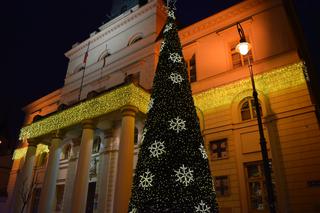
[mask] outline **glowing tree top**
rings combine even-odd
[[[129,206],[129,212],[148,213],[159,212],[182,212],[186,213],[193,212],[218,212],[216,197],[208,162],[208,158],[206,153],[194,104],[186,67],[179,38],[175,21],[174,9],[169,6],[167,21],[163,32],[164,38],[161,44],[159,60],[153,84],[153,88],[145,125],[142,137],[140,150],[132,188],[132,195]]]

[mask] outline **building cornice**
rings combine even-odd
[[[87,39],[78,45],[67,52],[66,51],[65,56],[69,58],[71,57],[78,52],[86,50],[87,46],[89,42],[92,44],[118,29],[123,26],[127,25],[150,11],[151,10],[157,7],[157,5],[158,5],[156,0],[154,0],[135,11],[126,15],[126,16],[122,17],[116,22],[107,27],[95,35]],[[109,21],[112,22],[113,20]]]
[[[149,94],[145,91],[139,87],[138,87],[133,84],[130,84],[106,93],[98,97],[81,103],[75,106],[55,114],[36,122],[22,128],[20,134],[20,139],[27,139],[34,138],[51,133],[53,131],[66,128],[80,123],[85,120],[89,119],[93,119],[108,113],[118,110],[127,105],[133,106],[139,109],[141,112],[146,113],[149,99]]]
[[[191,25],[179,31],[179,36],[182,42],[189,39],[191,37],[195,39],[204,35],[209,33],[207,32],[214,32],[228,25],[244,19],[276,6],[281,4],[281,1],[277,0],[272,0],[268,1],[262,0],[248,0],[243,2],[242,2],[220,12],[202,20]]]
[[[56,97],[60,97],[62,90],[63,89],[58,89],[50,93],[45,96],[40,98],[24,107],[23,106],[23,111],[27,112],[37,110],[38,108],[40,109],[41,107],[37,107],[40,105],[45,102],[49,101]]]

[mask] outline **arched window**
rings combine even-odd
[[[83,71],[85,67],[83,66],[85,65],[81,64],[79,65],[70,73],[68,74],[70,75]]]
[[[142,33],[138,33],[134,35],[130,38],[127,46],[129,46],[137,42],[143,38],[143,34]]]
[[[256,112],[254,101],[253,97],[246,97],[241,103],[240,107],[241,119],[243,121],[253,119],[257,117]],[[261,105],[259,100],[259,108],[261,116],[263,115]]]
[[[107,49],[103,51],[100,55],[98,59],[98,61],[104,60],[109,56],[111,55],[109,50]]]

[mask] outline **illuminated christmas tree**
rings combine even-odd
[[[194,104],[186,66],[184,60],[175,22],[174,10],[170,6],[168,9],[168,18],[163,32],[164,38],[160,50],[159,60],[153,84],[153,88],[145,125],[142,137],[140,150],[132,188],[132,195],[129,206],[129,212],[147,213],[180,212],[188,213],[191,212],[218,212],[218,208],[207,157]]]

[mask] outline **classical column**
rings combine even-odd
[[[44,213],[50,213],[53,211],[56,193],[56,184],[59,168],[59,163],[61,151],[61,147],[60,147],[62,140],[62,136],[58,133],[53,135],[51,142],[50,150],[49,153],[49,157],[47,166],[44,180],[41,191],[41,193],[39,205],[39,212]]]
[[[13,212],[18,213],[20,213],[26,211],[26,206],[28,201],[27,199],[28,195],[33,192],[31,192],[32,188],[33,174],[33,170],[35,162],[35,157],[37,146],[35,142],[36,141],[28,140],[28,147],[23,166],[18,176],[15,188],[15,196],[13,199],[12,207],[14,208]]]
[[[72,198],[72,202],[71,213],[80,213],[85,212],[86,208],[87,197],[89,178],[89,172],[92,150],[93,143],[94,137],[94,126],[92,120],[87,120],[83,122],[83,129],[78,162],[76,175],[74,183],[74,188]]]
[[[104,133],[104,139],[102,142],[102,148],[100,149],[99,158],[99,163],[100,161],[99,168],[99,173],[98,177],[96,190],[98,193],[98,205],[97,212],[107,212],[106,203],[107,203],[108,183],[108,177],[109,171],[108,173],[109,167],[109,157],[107,153],[107,149],[109,146],[112,139],[113,134],[112,130],[106,130]]]
[[[124,212],[128,212],[128,205],[131,194],[131,189],[133,170],[133,162],[134,140],[135,116],[138,111],[136,107],[131,106],[127,106],[122,109],[122,118],[121,131],[119,151],[118,164],[118,171],[116,183],[115,204],[115,212],[120,213]]]

